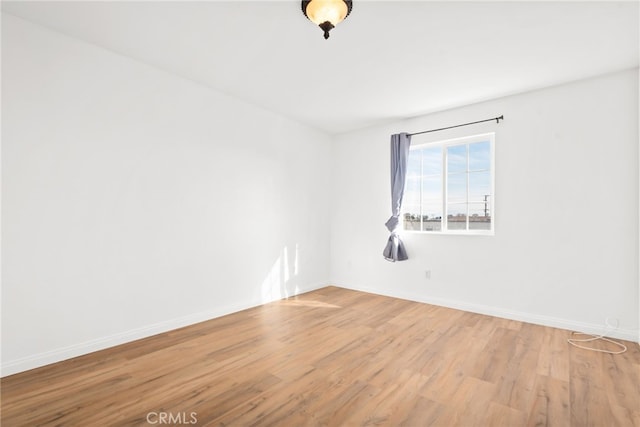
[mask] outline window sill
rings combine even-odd
[[[494,236],[495,234],[494,230],[488,231],[484,230],[470,231],[429,231],[407,230],[402,230],[401,233],[404,234],[432,235],[445,235],[468,236]]]

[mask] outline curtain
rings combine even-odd
[[[405,133],[391,135],[391,183],[392,215],[385,224],[391,234],[382,255],[389,261],[393,262],[398,261],[407,260],[408,258],[404,245],[396,231],[399,225],[399,219],[404,191],[407,171],[407,164],[409,153],[411,136]]]

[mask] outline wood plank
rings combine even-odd
[[[538,375],[536,379],[536,383],[535,387],[536,397],[529,412],[527,423],[528,427],[539,426],[558,426],[560,427],[570,425],[570,416],[569,383],[552,377]]]
[[[618,356],[572,348],[566,341],[571,332],[335,287],[327,287],[315,291],[2,379],[2,424],[9,426],[68,426],[107,425],[148,426],[147,414],[164,412],[190,421],[192,412],[200,426],[288,425],[357,426],[363,425],[412,426],[640,426],[640,346],[628,342],[629,351]]]

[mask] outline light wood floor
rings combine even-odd
[[[62,425],[66,426],[159,425],[163,420],[175,425],[197,421],[197,426],[314,426],[386,425],[391,426],[640,426],[640,352],[637,343],[626,343],[630,350],[618,356],[581,350],[567,345],[570,332],[333,287],[316,291],[46,367],[2,379],[2,426]]]

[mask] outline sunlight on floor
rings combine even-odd
[[[325,303],[320,301],[311,300],[293,299],[287,299],[278,302],[278,305],[289,306],[317,307],[326,308],[343,308],[337,305]]]

